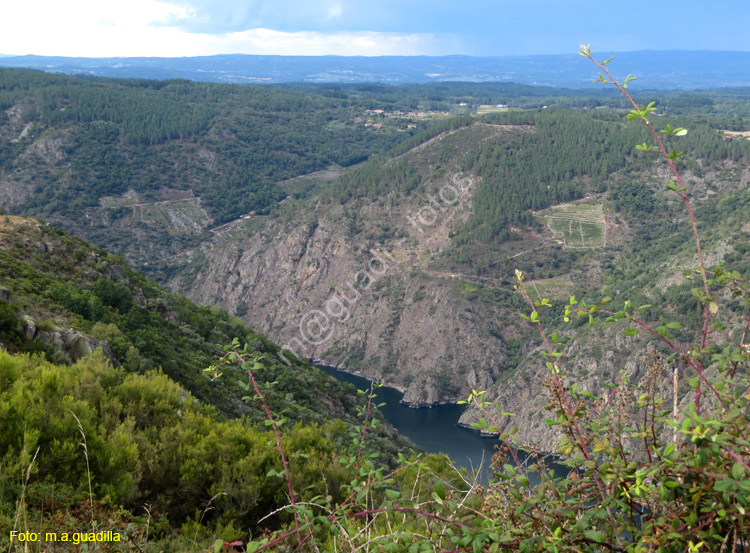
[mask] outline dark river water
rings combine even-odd
[[[409,438],[418,446],[428,453],[444,453],[458,466],[465,467],[470,471],[481,468],[481,481],[486,484],[489,477],[489,462],[498,443],[498,439],[482,437],[477,431],[456,426],[459,418],[465,407],[461,405],[442,405],[431,408],[413,409],[399,403],[404,394],[392,388],[381,387],[377,389],[377,403],[387,403],[381,409],[382,413],[401,434]],[[330,367],[320,366],[321,370],[341,381],[350,383],[359,389],[369,390],[370,381],[364,378],[340,371]],[[533,475],[529,475],[531,481],[534,481]]]

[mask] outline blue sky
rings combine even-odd
[[[575,53],[579,43],[590,43],[596,51],[628,51],[648,49],[719,50],[750,50],[750,0],[683,1],[652,3],[597,0],[461,0],[107,0],[26,0],[17,2],[4,2],[0,9],[0,53],[75,56],[185,56],[230,53],[303,55],[310,54],[365,55],[436,55],[459,54],[486,56]]]

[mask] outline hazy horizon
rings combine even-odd
[[[324,57],[357,58],[415,57],[438,58],[458,57],[477,58],[508,58],[541,57],[545,56],[556,57],[577,54],[577,49],[573,51],[555,54],[511,54],[485,55],[463,54],[376,54],[372,55],[362,54],[262,54],[235,52],[196,55],[152,56],[130,56],[126,55],[106,56],[74,56],[30,54],[8,54],[0,51],[0,57],[30,57],[53,58],[88,59],[176,59],[242,56],[274,57]],[[669,49],[646,49],[634,50],[600,51],[596,52],[597,56],[647,53],[713,53],[748,54],[750,50],[710,49],[696,49],[673,48]]]

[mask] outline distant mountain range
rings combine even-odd
[[[392,84],[442,81],[507,82],[577,88],[592,86],[592,79],[597,73],[576,52],[568,55],[547,55],[496,57],[445,56],[439,57],[417,56],[352,57],[336,56],[276,56],[239,54],[176,58],[141,57],[101,58],[27,56],[0,56],[0,66],[34,68],[46,71],[107,77],[164,79],[181,78],[200,81],[255,84],[267,84],[291,82],[322,82],[345,83],[379,82]],[[712,51],[638,51],[617,54],[613,69],[619,76],[631,73],[641,79],[632,85],[640,88],[687,89],[750,86],[750,52]],[[600,58],[610,57],[611,53],[601,53]]]

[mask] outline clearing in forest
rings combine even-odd
[[[548,228],[554,233],[562,235],[566,246],[579,248],[602,247],[606,245],[605,220],[602,203],[586,202],[588,203],[572,203],[559,205],[546,210],[538,215],[546,221]]]
[[[542,298],[557,299],[566,299],[573,294],[574,286],[569,274],[565,274],[557,277],[552,278],[531,280],[526,283],[525,287],[530,297],[534,301],[538,301]]]
[[[501,106],[499,105],[480,105],[477,109],[477,115],[482,115],[492,113],[497,113],[510,111],[506,104]]]

